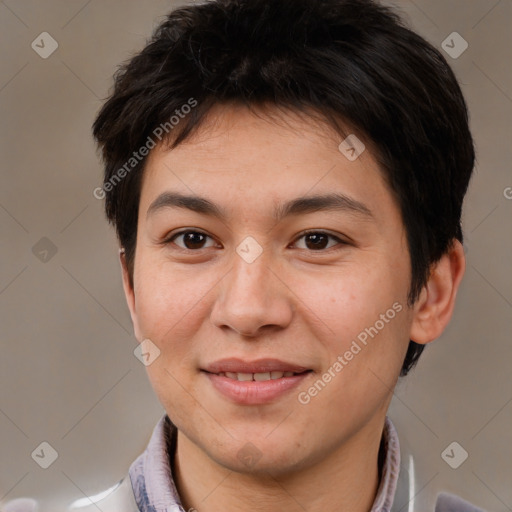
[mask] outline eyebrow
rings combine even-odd
[[[369,219],[374,217],[370,209],[362,203],[346,195],[337,193],[299,197],[282,204],[274,205],[273,218],[278,221],[290,216],[305,214],[321,211],[341,211],[354,214]],[[165,208],[184,208],[202,214],[215,217],[223,221],[227,219],[225,211],[213,202],[203,197],[192,195],[185,195],[175,192],[164,192],[153,201],[146,212],[146,218]]]

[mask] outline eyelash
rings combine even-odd
[[[324,235],[336,241],[338,246],[339,245],[345,246],[350,244],[349,243],[330,233],[320,230],[306,230],[297,236],[293,243],[295,244],[299,240],[310,234],[317,234]],[[162,241],[162,245],[168,245],[174,242],[176,238],[187,233],[191,233],[203,235],[213,240],[213,237],[202,231],[191,229],[186,229],[173,234]],[[323,249],[314,250],[305,248],[301,250],[307,250],[314,253],[326,252],[337,246],[333,246]],[[199,252],[204,249],[208,249],[209,247],[197,249],[190,249],[178,246],[177,246],[180,250],[184,251]]]

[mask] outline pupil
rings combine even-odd
[[[324,248],[326,244],[325,243],[327,240],[327,236],[323,234],[310,234],[306,236],[306,245],[311,249],[315,249]],[[311,248],[308,244],[308,240],[312,242],[313,246]]]
[[[186,234],[184,238],[185,244],[188,248],[199,248],[194,246],[197,245],[201,246],[201,244],[204,243],[203,237],[205,236],[200,233],[190,232]]]

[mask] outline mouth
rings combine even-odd
[[[214,389],[225,399],[240,405],[260,405],[274,402],[283,397],[307,378],[314,370],[300,365],[275,359],[262,359],[251,362],[231,358],[222,360],[212,363],[201,369],[201,373],[205,375]]]
[[[216,375],[229,378],[229,379],[246,382],[252,381],[256,381],[260,382],[285,378],[291,377],[305,373],[311,372],[313,370],[306,370],[302,372],[282,371],[261,372],[255,373],[246,373],[226,372],[212,373]]]

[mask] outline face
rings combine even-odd
[[[240,106],[214,110],[210,119],[193,138],[170,151],[157,146],[148,157],[141,191],[133,289],[129,287],[125,271],[125,289],[138,341],[149,339],[161,353],[147,368],[150,381],[167,414],[182,434],[214,462],[234,470],[247,471],[246,451],[257,452],[257,469],[284,472],[309,467],[339,450],[354,436],[381,427],[408,345],[413,315],[407,304],[411,272],[404,228],[399,210],[367,145],[360,157],[350,160],[338,147],[341,141],[329,129],[289,114],[283,123],[256,116]]]

